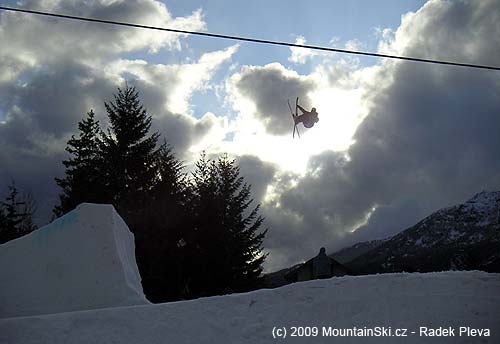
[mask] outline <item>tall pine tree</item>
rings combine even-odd
[[[183,171],[182,163],[174,156],[172,148],[165,142],[158,150],[155,162],[156,178],[154,185],[148,194],[149,204],[141,213],[141,230],[136,232],[136,239],[137,251],[141,253],[137,259],[139,264],[142,268],[141,273],[143,288],[150,301],[157,302],[163,302],[182,299],[189,297],[187,288],[188,280],[186,265],[189,259],[183,244],[186,240],[191,227],[190,223],[191,213],[189,212],[190,192],[187,176]]]
[[[251,197],[251,187],[245,183],[239,169],[234,160],[229,160],[226,155],[216,160],[208,160],[203,154],[193,174],[193,194],[194,240],[197,248],[194,260],[192,290],[193,296],[221,294],[232,291],[244,291],[256,288],[260,281],[259,277],[263,269],[262,265],[266,257],[262,252],[262,242],[267,231],[259,232],[263,219],[259,214],[259,205],[249,211],[247,210],[253,201]]]
[[[123,218],[135,236],[136,257],[146,295],[151,301],[161,301],[178,299],[185,284],[182,280],[182,260],[176,254],[176,243],[180,240],[188,222],[184,220],[187,209],[189,190],[186,176],[182,172],[182,166],[166,143],[157,147],[158,133],[150,133],[152,118],[141,104],[136,88],[126,85],[125,89],[118,88],[113,101],[105,104],[110,124],[107,134],[103,134],[92,110],[78,125],[79,135],[69,139],[67,150],[71,155],[70,159],[63,162],[66,168],[65,177],[56,181],[63,191],[60,197],[60,204],[55,209],[56,215],[62,215],[76,207],[81,202],[111,203]]]
[[[150,133],[152,118],[141,104],[136,88],[126,85],[125,89],[118,89],[113,102],[105,103],[110,125],[107,135],[102,133],[92,111],[79,124],[80,135],[69,140],[67,149],[73,156],[65,162],[66,174],[64,179],[56,179],[63,192],[58,210],[61,215],[70,210],[83,201],[112,203],[135,235],[136,257],[146,296],[152,301],[157,302],[254,289],[259,281],[264,259],[261,246],[266,231],[258,233],[264,219],[258,213],[259,207],[247,210],[251,203],[250,188],[239,174],[239,168],[226,156],[215,161],[209,161],[203,155],[191,179],[184,173],[182,164],[176,159],[170,146],[165,143],[157,147],[159,133]]]
[[[113,195],[113,203],[130,228],[135,233],[136,255],[145,293],[149,300],[159,302],[178,299],[185,296],[185,270],[183,266],[184,257],[177,244],[187,230],[187,222],[189,191],[186,177],[182,170],[182,165],[175,157],[170,146],[166,142],[158,147],[159,132],[150,132],[152,119],[140,102],[138,91],[133,87],[126,85],[125,89],[118,89],[113,102],[105,104],[110,124],[110,130],[105,140],[106,180]]]
[[[105,142],[106,175],[105,177],[112,195],[114,204],[132,227],[138,222],[138,210],[144,208],[148,202],[148,193],[153,188],[157,175],[155,168],[155,161],[157,154],[157,144],[159,133],[149,133],[152,119],[140,102],[138,91],[133,87],[126,85],[125,89],[118,88],[118,93],[114,95],[114,102],[105,103],[110,123],[110,131],[106,137]]]
[[[62,194],[60,194],[60,204],[54,208],[54,212],[58,217],[72,210],[78,205],[83,202],[100,203],[105,203],[109,201],[110,195],[106,193],[104,186],[103,173],[104,164],[103,157],[103,142],[101,129],[93,111],[87,112],[87,116],[78,123],[79,134],[76,138],[73,134],[67,144],[66,151],[70,153],[72,157],[62,162],[66,168],[64,178],[55,178],[57,185],[62,188]]]

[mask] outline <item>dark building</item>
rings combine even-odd
[[[321,248],[319,254],[304,263],[292,268],[284,277],[286,281],[290,283],[325,278],[330,278],[336,276],[341,276],[349,274],[349,269],[326,254],[325,248]]]

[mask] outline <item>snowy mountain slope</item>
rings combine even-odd
[[[135,344],[176,343],[300,343],[435,343],[434,338],[420,336],[420,327],[431,329],[452,328],[456,336],[439,338],[438,343],[500,343],[500,275],[474,271],[419,274],[392,274],[342,277],[298,283],[271,290],[261,290],[248,293],[153,305],[124,307],[18,318],[0,319],[0,342],[4,344],[28,344],[131,343]],[[395,335],[396,329],[406,329],[404,337],[358,337],[354,336],[331,338],[348,329],[352,332],[355,327],[366,334],[369,329],[382,333]],[[482,334],[489,332],[490,337],[472,337],[465,334],[459,335],[460,327],[467,327],[482,330]],[[273,338],[273,328],[287,329],[287,338],[281,341]],[[294,326],[301,327],[295,334],[318,334],[310,337],[291,337]]]
[[[370,241],[360,242],[348,247],[342,249],[334,253],[329,255],[331,257],[343,264],[352,260],[370,251],[384,243],[387,239],[381,239],[375,240]]]
[[[119,306],[149,304],[143,294],[140,277],[135,260],[134,238],[127,226],[111,205],[100,205],[84,203],[71,212],[51,223],[25,236],[6,243],[0,246],[0,318]]]
[[[383,244],[363,255],[346,264],[357,273],[387,272],[406,271],[434,271],[454,269],[479,269],[487,271],[500,271],[500,192],[487,192],[483,191],[464,203],[437,211],[415,225],[396,235]]]

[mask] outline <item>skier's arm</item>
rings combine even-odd
[[[297,106],[303,113],[307,113],[310,112],[304,109],[304,108],[297,104]]]

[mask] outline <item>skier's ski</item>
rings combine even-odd
[[[296,100],[295,113],[295,117],[297,117],[298,117],[298,103],[299,97],[297,97]],[[300,138],[300,134],[298,129],[297,127],[297,123],[295,122],[295,118],[294,119],[294,124],[295,124],[294,128],[297,132],[299,138]]]
[[[291,113],[292,118],[294,122],[293,134],[292,137],[294,138],[295,133],[295,129],[300,139],[300,134],[298,130],[297,125],[295,121],[295,117],[297,117],[297,110],[298,98],[297,96],[296,103],[295,114],[293,111],[290,104],[289,100],[287,100],[288,105]]]
[[[289,108],[292,118],[293,122],[294,120],[293,136],[294,137],[296,125],[295,124],[295,116],[290,104],[289,100],[287,100],[287,105],[288,103]]]

